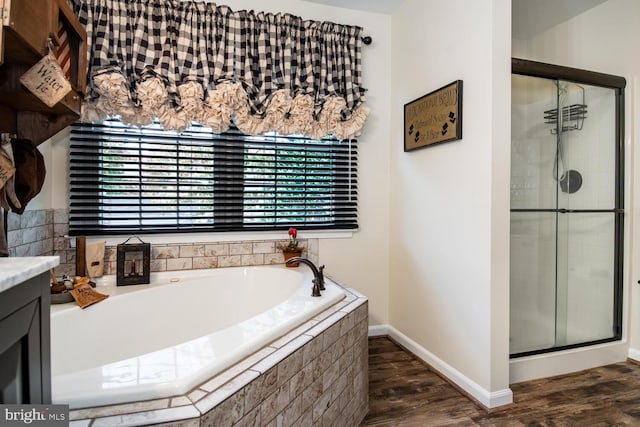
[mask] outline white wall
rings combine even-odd
[[[640,18],[640,3],[636,0],[609,0],[576,17],[529,39],[515,41],[513,45],[513,56],[528,59],[622,76],[627,79],[626,98],[626,114],[625,149],[626,153],[625,200],[626,217],[625,226],[625,310],[624,339],[628,339],[631,347],[630,355],[640,360],[640,290],[636,284],[640,275],[640,267],[637,250],[640,239],[640,231],[637,226],[640,213],[640,199],[635,190],[640,184],[637,168],[640,163],[640,150],[636,150],[635,143],[638,139],[638,124],[640,120],[640,57],[637,53],[640,49],[640,27],[636,24]]]
[[[359,194],[360,230],[349,239],[325,239],[320,243],[320,258],[328,273],[369,297],[370,324],[389,325],[417,351],[486,406],[495,406],[512,401],[508,383],[509,289],[508,279],[509,235],[510,10],[510,0],[406,0],[392,16],[338,8],[294,0],[226,0],[231,8],[291,12],[307,19],[328,20],[362,26],[375,42],[363,50],[364,83],[371,115],[360,141],[359,170]],[[463,140],[406,153],[402,149],[402,104],[457,79],[463,80]],[[51,144],[54,171],[49,173],[49,207],[66,207],[66,141]]]
[[[274,0],[267,2],[255,0],[226,0],[225,4],[235,10],[250,9],[271,12],[288,12],[311,20],[326,20],[363,27],[365,34],[373,37],[373,44],[363,47],[363,84],[367,89],[367,104],[371,111],[365,130],[359,140],[359,230],[349,239],[322,239],[320,245],[320,262],[326,264],[326,273],[369,297],[370,324],[388,324],[388,276],[389,172],[388,145],[389,138],[390,58],[390,33],[391,19],[389,15],[352,10],[295,0]],[[68,208],[68,130],[64,130],[39,147],[47,159],[47,176],[43,192],[29,205],[29,209],[56,208]],[[185,235],[184,242],[190,242],[191,238]]]
[[[463,0],[406,0],[393,16],[392,100],[391,181],[390,321],[395,329],[451,377],[460,378],[458,384],[487,406],[505,403],[511,398],[508,389],[508,314],[510,95],[510,0],[484,0],[471,2]],[[463,80],[463,140],[403,153],[403,104],[458,79]],[[506,400],[494,399],[500,392]]]

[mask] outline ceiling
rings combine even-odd
[[[608,0],[512,0],[512,37],[518,39],[527,39],[580,14]],[[304,1],[351,9],[387,14],[392,14],[405,0],[301,0]]]
[[[402,4],[404,0],[302,0],[304,1],[351,9],[374,12],[378,13],[391,14]]]
[[[512,0],[512,38],[525,40],[548,29],[572,18],[608,0]]]

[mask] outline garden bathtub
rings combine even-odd
[[[110,295],[107,299],[82,310],[73,303],[52,306],[51,323],[52,365],[52,394],[54,403],[70,405],[72,409],[146,400],[183,394],[241,360],[342,299],[345,295],[342,288],[329,281],[321,297],[311,298],[311,272],[306,268],[263,267],[242,267],[155,273],[151,275],[152,284],[115,287],[115,277],[109,276],[98,280],[96,291]]]

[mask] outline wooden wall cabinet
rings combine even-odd
[[[2,28],[0,32],[0,132],[10,133],[29,140],[36,146],[79,118],[82,100],[85,93],[86,85],[87,56],[86,33],[78,21],[66,0],[0,0],[0,10],[2,21]],[[50,108],[20,84],[19,78],[44,56],[49,52],[49,43],[58,44],[57,33],[60,23],[65,27],[71,50],[71,66],[69,80],[73,89],[62,101]]]

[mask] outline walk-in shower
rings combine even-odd
[[[513,358],[618,340],[622,335],[623,207],[623,181],[624,78],[523,60],[513,59],[512,63],[511,194],[510,317],[510,353]]]

